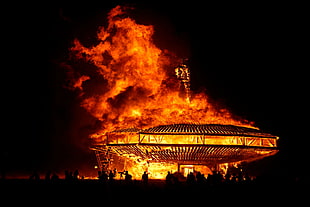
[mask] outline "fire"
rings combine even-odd
[[[186,66],[175,55],[168,51],[157,47],[153,42],[154,26],[139,24],[126,13],[127,7],[117,6],[108,13],[107,22],[107,27],[99,27],[97,34],[96,44],[89,46],[84,46],[79,39],[75,39],[71,52],[75,60],[86,63],[83,66],[72,63],[78,77],[74,79],[71,87],[80,92],[81,106],[102,123],[101,128],[89,137],[97,138],[101,135],[118,129],[135,128],[142,129],[164,124],[186,123],[228,124],[251,127],[254,125],[246,120],[235,120],[229,111],[211,104],[207,95],[202,92],[196,93],[189,90],[189,73],[183,70]],[[180,89],[182,82],[185,89],[182,94]],[[182,72],[175,70],[181,65]],[[158,169],[160,164],[151,168]],[[153,177],[158,177],[155,172]]]
[[[108,28],[100,27],[97,36],[98,44],[90,47],[86,47],[77,39],[74,40],[74,46],[71,50],[75,57],[88,63],[96,68],[95,75],[100,76],[102,83],[97,87],[101,87],[100,93],[93,94],[85,92],[90,90],[85,90],[88,86],[83,83],[98,81],[98,78],[94,77],[93,71],[83,67],[80,78],[72,85],[83,94],[81,104],[86,110],[103,123],[102,126],[103,132],[107,132],[122,128],[129,128],[133,127],[142,128],[150,127],[162,124],[177,123],[214,123],[229,124],[249,126],[250,124],[245,120],[237,120],[233,119],[231,113],[225,109],[218,109],[214,106],[210,104],[209,99],[205,93],[191,93],[190,102],[180,94],[180,82],[176,75],[175,69],[180,62],[175,56],[166,50],[159,49],[153,42],[152,36],[154,32],[154,27],[150,25],[144,25],[138,24],[132,19],[124,15],[127,8],[118,6],[111,10],[108,16]]]

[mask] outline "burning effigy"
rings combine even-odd
[[[90,135],[91,144],[90,149],[95,152],[100,170],[130,171],[134,178],[141,178],[141,172],[148,172],[151,178],[162,179],[166,176],[167,171],[175,171],[187,174],[195,170],[207,174],[211,168],[217,168],[222,165],[260,159],[264,157],[273,155],[278,151],[277,146],[278,137],[260,130],[250,121],[238,118],[226,109],[215,105],[211,103],[206,93],[190,91],[190,70],[183,58],[179,58],[170,52],[159,48],[153,43],[154,26],[139,24],[126,13],[129,7],[117,6],[108,13],[106,27],[99,27],[95,44],[85,47],[78,39],[74,39],[74,45],[71,49],[72,56],[77,60],[87,63],[89,67],[81,67],[72,80],[72,88],[78,91],[82,107],[99,121],[100,126],[96,132]]]

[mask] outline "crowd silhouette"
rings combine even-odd
[[[216,171],[206,175],[198,171],[190,172],[185,177],[183,173],[166,171],[165,180],[159,180],[151,179],[150,173],[146,171],[141,172],[141,177],[135,180],[129,171],[124,171],[120,172],[115,170],[98,171],[98,177],[95,179],[87,179],[77,170],[71,171],[67,170],[58,174],[52,171],[48,171],[41,174],[36,171],[31,174],[27,179],[14,179],[16,180],[4,179],[0,180],[1,197],[5,199],[9,195],[13,195],[18,198],[22,196],[33,202],[33,198],[41,201],[44,197],[46,202],[55,201],[63,203],[65,201],[80,203],[82,198],[86,202],[92,201],[101,203],[108,201],[127,204],[130,202],[141,202],[145,197],[148,203],[170,201],[170,205],[176,205],[177,201],[181,206],[184,200],[190,200],[191,204],[205,202],[220,202],[227,201],[228,206],[231,200],[238,200],[243,203],[242,198],[264,198],[268,197],[268,203],[270,195],[273,199],[277,195],[287,198],[301,198],[308,186],[303,184],[300,180],[290,183],[282,180],[274,181],[274,177],[270,178],[253,177],[245,173],[223,173]],[[264,202],[266,200],[262,199],[254,202],[260,201]]]
[[[150,179],[148,171],[141,172],[141,179],[134,179],[129,171],[119,171],[115,170],[98,171],[97,179],[86,179],[77,169],[73,171],[66,170],[60,175],[52,171],[48,171],[42,176],[35,170],[27,179],[21,180],[16,180],[4,179],[0,180],[0,188],[6,192],[11,192],[7,189],[11,189],[12,193],[16,194],[17,192],[24,193],[29,191],[29,189],[35,189],[35,193],[45,192],[55,188],[59,195],[64,195],[70,192],[86,195],[109,196],[119,195],[120,197],[127,196],[129,197],[137,195],[143,196],[156,195],[160,195],[164,196],[176,194],[180,197],[202,197],[208,194],[209,196],[226,195],[233,195],[238,197],[241,193],[243,196],[255,194],[272,194],[275,192],[303,192],[304,186],[302,180],[293,180],[292,182],[285,180],[266,177],[257,177],[251,176],[246,173],[242,173],[228,172],[224,174],[218,171],[214,171],[207,175],[197,171],[190,172],[184,176],[184,174],[179,172],[173,172],[167,171],[166,175],[164,180]]]
[[[173,173],[173,174],[169,171],[168,170],[166,177],[166,185],[178,185],[180,182],[180,180],[185,180],[185,184],[189,186],[196,185],[201,185],[212,186],[230,184],[250,184],[255,182],[256,178],[255,177],[251,177],[247,174],[238,173],[240,174],[233,173],[233,174],[228,173],[224,174],[219,171],[214,171],[206,176],[200,172],[191,172],[187,174],[186,179],[182,174],[178,173]]]
[[[205,175],[198,171],[190,172],[185,176],[179,172],[175,172],[167,171],[167,173],[164,182],[166,186],[181,185],[185,186],[200,185],[213,186],[220,185],[247,184],[262,183],[270,182],[274,181],[278,183],[284,181],[284,180],[275,179],[275,177],[271,177],[257,176],[259,177],[251,176],[246,173],[238,172],[240,173],[233,173],[227,172],[225,174],[219,171],[214,171],[207,175]],[[141,173],[141,179],[133,180],[132,175],[127,171],[117,171],[115,168],[114,170],[98,171],[98,179],[98,183],[102,183],[111,184],[115,183],[130,184],[134,183],[139,184],[147,185],[150,181],[149,176],[149,172],[145,171]],[[60,176],[55,172],[48,170],[43,177],[35,170],[29,177],[28,181],[44,181],[51,182],[64,181],[68,183],[76,181],[82,181],[86,177],[82,176],[77,168],[73,171],[65,170],[63,176]],[[293,183],[299,184],[303,182],[303,179],[296,179],[296,178],[289,181]],[[0,180],[5,180],[5,178],[1,178]],[[151,179],[153,183],[155,181]],[[155,183],[159,183],[158,181]]]

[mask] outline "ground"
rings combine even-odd
[[[306,200],[306,183],[297,181],[263,180],[259,180],[247,183],[230,183],[208,184],[191,183],[181,182],[177,184],[167,185],[164,180],[150,180],[146,185],[139,181],[134,181],[127,183],[123,180],[116,180],[112,183],[104,183],[98,180],[78,180],[69,182],[65,180],[52,181],[38,180],[20,180],[14,179],[10,180],[2,180],[0,185],[2,202],[8,202],[11,204],[28,204],[52,205],[67,204],[73,205],[76,204],[81,205],[85,204],[90,205],[94,204],[109,205],[122,205],[135,204],[140,205],[159,204],[163,205],[196,204],[209,203],[209,202],[221,204],[234,204],[238,203],[241,205],[251,202],[257,204],[276,204],[288,202],[300,203]]]

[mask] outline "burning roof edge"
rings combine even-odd
[[[265,137],[274,138],[278,139],[278,137],[269,133],[264,132],[258,129],[247,127],[233,125],[211,124],[182,124],[178,123],[180,124],[160,125],[145,129],[131,128],[121,129],[115,130],[109,133],[128,133],[151,134],[192,134],[215,135],[235,135],[242,136],[240,135],[248,136],[252,136]]]

